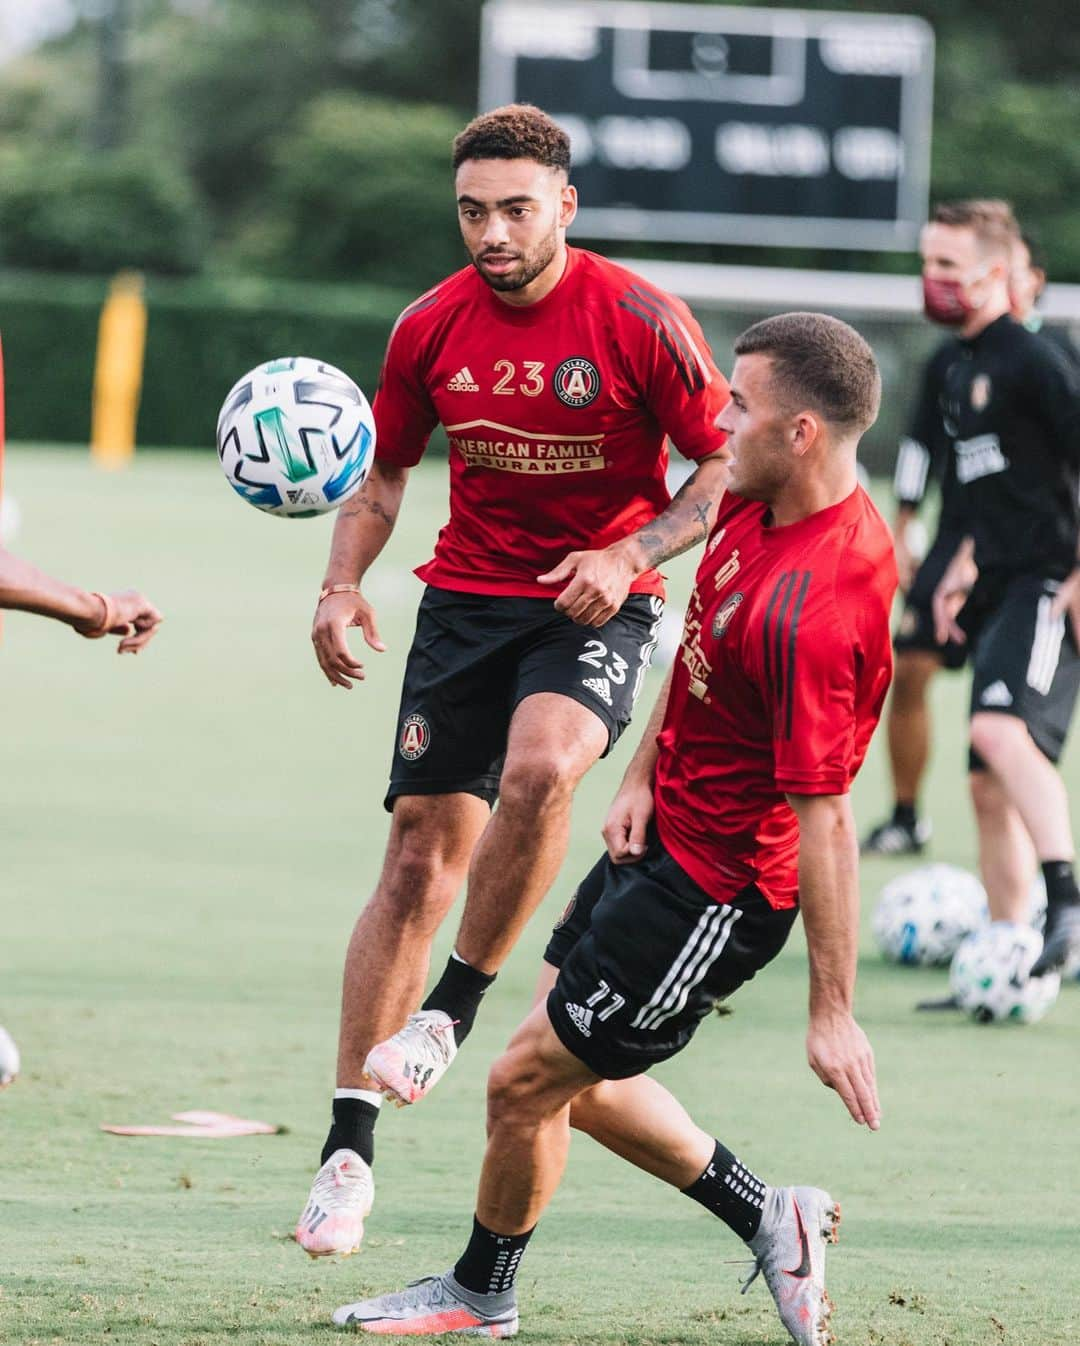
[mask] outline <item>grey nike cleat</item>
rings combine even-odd
[[[825,1289],[825,1243],[837,1243],[841,1209],[826,1191],[810,1187],[768,1188],[760,1230],[747,1244],[755,1256],[755,1268],[742,1287],[744,1294],[758,1274],[763,1274],[785,1327],[798,1346],[827,1346],[835,1340],[828,1323],[833,1308]]]
[[[498,1294],[480,1294],[467,1290],[456,1281],[451,1270],[439,1276],[426,1277],[409,1284],[404,1290],[340,1307],[332,1315],[335,1325],[374,1334],[408,1336],[433,1336],[452,1334],[506,1339],[517,1334],[519,1325],[515,1294],[512,1289]]]
[[[1029,975],[1034,978],[1059,970],[1072,960],[1080,958],[1080,904],[1052,903],[1048,905],[1042,952],[1033,964]]]

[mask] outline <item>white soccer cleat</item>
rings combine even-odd
[[[414,1103],[425,1097],[442,1077],[458,1052],[453,1030],[454,1022],[445,1012],[438,1010],[422,1010],[411,1015],[404,1027],[391,1037],[371,1049],[365,1062],[364,1071],[375,1083],[376,1087],[401,1106]]]
[[[0,1026],[0,1089],[12,1083],[19,1073],[21,1064],[19,1051],[16,1044],[6,1029]]]
[[[439,1276],[427,1277],[412,1283],[405,1290],[339,1307],[332,1315],[334,1325],[380,1335],[439,1336],[450,1334],[504,1338],[517,1335],[519,1323],[514,1290],[492,1295],[478,1295],[467,1291],[457,1283],[451,1271]]]
[[[308,1201],[295,1229],[296,1242],[312,1257],[347,1256],[358,1251],[363,1237],[364,1220],[372,1208],[374,1196],[374,1183],[371,1168],[358,1154],[348,1149],[339,1149],[323,1164],[314,1180]]]
[[[744,1294],[758,1274],[763,1274],[785,1327],[798,1346],[826,1346],[835,1341],[828,1322],[833,1308],[825,1289],[825,1243],[837,1243],[841,1208],[825,1191],[809,1187],[787,1187],[768,1190],[761,1228],[748,1245],[755,1256],[755,1269],[742,1287]]]

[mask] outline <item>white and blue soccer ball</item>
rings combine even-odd
[[[368,475],[374,454],[376,438],[374,418],[366,397],[353,380],[331,364],[305,357],[287,357],[263,363],[238,380],[225,399],[217,422],[217,449],[224,474],[236,493],[257,509],[282,517],[303,518],[333,510],[359,490]]]
[[[999,920],[971,934],[961,942],[950,967],[950,988],[960,1007],[981,1023],[1004,1021],[1031,1023],[1043,1017],[1058,998],[1061,978],[1056,972],[1031,979],[1030,970],[1042,949],[1042,936],[1029,925]]]
[[[892,880],[883,887],[874,913],[873,930],[879,946],[886,959],[908,965],[943,966],[948,964],[965,936],[985,925],[989,919],[986,891],[975,876],[959,867],[942,863],[934,863],[912,869]]]

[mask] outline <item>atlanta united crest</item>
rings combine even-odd
[[[414,761],[421,757],[430,745],[431,737],[430,727],[422,715],[415,713],[409,715],[403,722],[398,749],[401,756],[408,761]]]
[[[736,592],[727,598],[713,618],[711,629],[713,639],[719,639],[723,636],[742,601],[744,596],[741,592]]]
[[[564,405],[575,408],[588,406],[594,401],[600,390],[600,375],[594,364],[583,357],[571,357],[558,366],[553,377],[553,387],[556,395]]]

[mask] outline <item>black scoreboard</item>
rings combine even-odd
[[[903,250],[914,247],[927,209],[933,66],[933,32],[922,19],[902,16],[611,0],[492,0],[484,6],[480,101],[483,110],[516,100],[535,103],[553,115],[570,133],[581,205],[575,230],[587,237]]]

